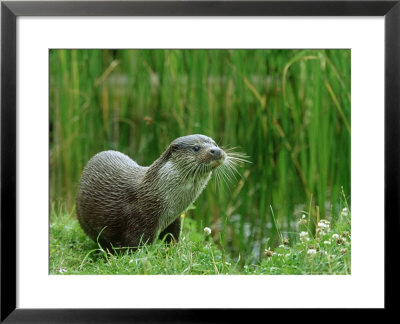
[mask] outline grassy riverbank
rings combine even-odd
[[[269,245],[257,262],[249,263],[238,255],[225,253],[218,239],[222,240],[221,236],[213,231],[208,236],[207,231],[199,231],[196,222],[187,216],[183,217],[183,225],[180,242],[176,244],[167,245],[158,240],[152,245],[145,245],[134,253],[110,254],[86,236],[72,212],[68,212],[62,208],[52,207],[50,221],[50,251],[49,270],[50,274],[62,274],[66,275],[83,274],[152,274],[176,275],[195,274],[199,275],[224,274],[308,274],[351,274],[351,215],[347,202],[334,222],[321,219],[314,219],[307,213],[303,213],[297,221],[297,230],[292,236],[295,240],[288,240],[286,233],[279,232],[280,240],[279,245]],[[216,243],[213,239],[217,238]]]

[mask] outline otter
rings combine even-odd
[[[181,227],[181,215],[199,196],[211,178],[212,172],[221,166],[225,166],[231,174],[236,162],[241,160],[240,155],[228,154],[209,137],[199,134],[178,137],[168,147],[164,153],[147,168],[139,165],[125,154],[115,151],[103,151],[91,158],[83,170],[76,197],[76,211],[80,225],[90,238],[99,242],[102,247],[113,248],[125,248],[134,249],[144,243],[150,244],[158,237],[168,242],[178,241]]]

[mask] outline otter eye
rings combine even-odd
[[[197,152],[198,151],[200,150],[200,146],[197,146],[197,145],[193,147],[193,151]]]

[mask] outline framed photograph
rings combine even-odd
[[[400,1],[259,1],[47,1],[3,1],[1,7],[1,320],[10,323],[28,321],[75,322],[185,321],[224,322],[235,317],[237,309],[262,312],[272,308],[390,308],[394,302],[387,296],[396,279],[388,263],[396,251],[392,241],[399,233],[399,113]]]

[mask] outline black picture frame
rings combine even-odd
[[[16,194],[17,190],[16,179],[16,130],[16,40],[17,35],[16,20],[18,16],[384,16],[385,22],[385,174],[385,308],[389,309],[396,304],[395,300],[390,298],[391,290],[395,289],[398,278],[393,267],[388,266],[388,262],[398,255],[397,246],[389,244],[389,240],[398,237],[399,231],[400,197],[399,186],[400,176],[399,169],[400,143],[399,139],[400,113],[400,0],[390,1],[275,1],[268,0],[250,1],[186,1],[65,1],[2,1],[1,6],[1,322],[10,323],[63,323],[156,322],[229,322],[237,317],[238,310],[226,310],[221,309],[210,311],[197,310],[111,309],[16,309],[17,294],[16,289]],[[250,314],[253,318],[264,314]],[[254,312],[262,312],[262,310],[246,310]]]

